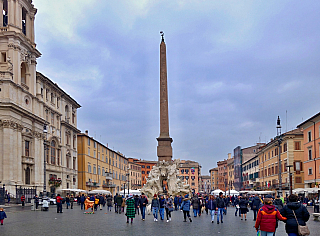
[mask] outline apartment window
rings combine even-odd
[[[301,147],[300,142],[294,142],[295,148],[295,150],[301,150]]]
[[[276,165],[275,168],[275,174],[278,174],[278,165]]]
[[[147,171],[148,176],[150,172],[151,171]]]
[[[96,174],[96,166],[94,164],[93,169],[93,174]]]
[[[91,171],[91,165],[92,164],[88,163],[88,173],[91,173],[92,169]]]
[[[90,146],[90,139],[88,137],[88,146]]]
[[[56,121],[56,128],[59,129],[60,125],[59,126],[60,122],[59,124],[60,120],[59,116],[57,116],[56,119],[57,123]]]
[[[145,168],[145,165],[140,166],[143,168]]]
[[[88,148],[88,154],[90,157],[90,148]]]
[[[75,171],[76,167],[76,158],[74,156],[73,161],[73,168]]]
[[[56,152],[56,143],[57,142],[53,141],[51,143],[51,164],[55,164]]]
[[[60,165],[60,150],[58,149],[56,149],[57,153],[57,165]]]
[[[308,160],[312,160],[312,148],[308,148]]]
[[[94,148],[96,148],[96,142],[94,142]]]
[[[195,176],[191,176],[191,179],[194,180],[195,180]]]
[[[295,177],[295,183],[302,183],[302,178],[300,177]]]
[[[311,142],[312,141],[311,132],[310,130],[308,133],[308,142]]]
[[[54,113],[51,112],[51,124],[54,125]]]
[[[308,171],[308,175],[312,175],[313,173],[311,172],[313,172],[311,167],[310,169],[309,167]]]
[[[276,147],[275,150],[275,156],[279,155],[278,154],[278,147]]]
[[[145,174],[145,171],[142,171],[142,174]]]
[[[301,171],[301,162],[299,161],[295,162],[294,163],[294,171]]]
[[[96,158],[96,151],[94,149],[94,158]]]
[[[181,169],[181,174],[184,174],[184,169]]]
[[[47,122],[48,120],[48,110],[45,110],[46,120]]]
[[[150,166],[147,166],[147,169],[150,169]]]
[[[25,156],[29,157],[30,155],[30,151],[29,153],[30,149],[30,141],[27,141],[26,139],[25,144]]]
[[[59,105],[60,102],[60,98],[58,96],[57,101],[57,108],[59,108],[59,107],[60,103]]]
[[[100,153],[98,153],[98,158],[100,161]]]
[[[271,155],[272,153],[271,157],[275,156],[274,155],[272,150]]]
[[[287,152],[287,143],[284,143],[283,148],[284,146],[284,150],[282,151]]]
[[[98,175],[101,175],[101,170],[99,165],[98,168]]]

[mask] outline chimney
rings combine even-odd
[[[85,133],[88,137],[88,130],[86,130]]]

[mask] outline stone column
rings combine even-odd
[[[22,6],[18,3],[20,2],[16,1],[16,8],[15,6],[16,12],[16,21],[15,25],[19,28],[22,29]]]
[[[166,53],[166,43],[165,45],[163,34],[162,35],[162,41],[160,45],[160,135],[157,139],[158,143],[157,151],[158,161],[172,161],[172,149],[171,144],[173,140],[169,135],[169,124],[168,105],[168,101],[167,80],[167,76]]]
[[[3,27],[3,18],[2,14],[3,8],[3,0],[0,0],[0,8],[1,12],[0,23],[0,27]]]
[[[12,0],[7,0],[8,2],[8,25],[14,25],[15,21],[14,8],[14,1]]]

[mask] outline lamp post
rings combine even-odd
[[[292,193],[292,176],[291,169],[289,168],[293,167],[293,165],[288,165],[285,167],[288,167],[289,169],[289,195],[293,194]]]
[[[43,191],[43,196],[46,196],[46,154],[47,144],[46,146],[47,138],[47,127],[45,123],[43,127],[44,141],[44,176]]]
[[[281,134],[281,130],[280,119],[278,115],[277,123],[277,127],[276,125],[277,131],[277,140],[278,152],[279,172],[278,170],[279,175],[278,173],[279,183],[279,195],[282,196],[282,178],[281,171],[282,173],[281,168],[281,145],[282,141]]]
[[[127,168],[127,174],[126,172],[127,179],[128,185],[127,183],[128,191],[128,196],[130,194],[129,189],[130,186],[129,185],[130,181],[129,183],[129,178],[130,174],[129,176],[129,170],[130,170],[128,166]]]

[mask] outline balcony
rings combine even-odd
[[[102,187],[105,188],[114,188],[117,186],[114,184],[103,184]]]
[[[105,178],[106,176],[106,180],[112,180],[113,179],[112,176],[113,176],[112,173],[106,173],[105,176],[106,174]]]
[[[86,186],[97,187],[99,187],[99,183],[93,182],[86,182]]]
[[[30,164],[34,165],[35,163],[34,162],[34,158],[32,157],[22,156],[22,163],[25,164]]]

